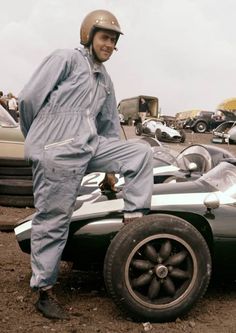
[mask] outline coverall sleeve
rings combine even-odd
[[[48,100],[50,94],[59,83],[68,75],[69,69],[68,60],[66,56],[59,50],[54,52],[46,58],[44,60],[34,73],[29,81],[23,89],[19,95],[19,104],[20,124],[23,135],[26,137],[32,123],[34,119],[38,113]]]
[[[113,137],[119,139],[120,139],[120,123],[119,118],[116,101],[114,89],[112,82],[111,81],[110,86],[109,93],[103,106],[101,111],[97,117],[97,130],[99,135],[106,137]]]

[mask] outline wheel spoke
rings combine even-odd
[[[160,280],[157,280],[155,276],[152,280],[148,290],[148,295],[149,299],[153,299],[157,297],[159,293],[161,284]]]
[[[173,255],[174,256],[169,257],[167,261],[166,260],[165,265],[171,265],[175,266],[179,265],[185,260],[187,256],[187,252],[186,251],[182,251],[178,253]]]
[[[139,270],[149,270],[149,269],[153,268],[154,265],[149,261],[145,260],[140,260],[136,259],[138,260],[132,260],[131,265],[135,268]]]
[[[131,281],[133,288],[141,287],[150,283],[152,279],[153,273],[152,271],[147,272],[149,273],[145,273],[141,275],[137,278],[136,278]]]
[[[168,276],[163,282],[163,287],[167,293],[167,294],[172,296],[174,295],[176,290],[175,287],[174,283],[172,281]]]
[[[170,276],[177,279],[188,279],[190,277],[190,273],[186,271],[184,271],[178,268],[175,268],[169,273],[169,277]]]
[[[168,239],[167,241],[163,243],[160,249],[159,254],[159,261],[160,263],[167,259],[169,257],[172,250],[171,242]]]
[[[153,246],[149,244],[148,243],[145,247],[145,248],[144,252],[146,256],[149,260],[153,262],[157,262],[158,256],[157,252]]]

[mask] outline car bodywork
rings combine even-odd
[[[169,142],[185,142],[185,138],[186,138],[185,134],[183,130],[177,130],[172,127],[167,126],[165,122],[158,119],[152,118],[148,119],[147,119],[142,123],[137,123],[135,127],[135,131],[136,135],[140,136],[141,135],[149,135],[154,137],[160,141]]]
[[[15,121],[7,111],[0,105],[0,159],[5,159],[14,160],[23,159],[24,153],[24,138],[21,132],[19,124]]]
[[[236,121],[226,121],[213,130],[212,134],[213,134],[212,142],[215,143],[222,143],[235,144],[236,142]]]
[[[122,224],[122,211],[123,207],[122,190],[116,194],[112,193],[101,193],[97,188],[88,195],[78,198],[77,205],[72,216],[68,240],[61,259],[73,262],[79,270],[103,270],[104,279],[109,294],[122,312],[135,320],[160,322],[173,320],[189,311],[199,298],[203,296],[208,286],[213,271],[221,275],[231,274],[235,271],[236,255],[236,226],[235,222],[236,192],[236,159],[226,159],[195,181],[154,185],[153,192],[151,210],[149,214],[126,226]],[[28,216],[15,227],[15,235],[23,252],[30,253],[30,233],[32,216]]]

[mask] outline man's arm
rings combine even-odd
[[[46,58],[45,59],[32,76],[28,83],[21,92],[19,96],[19,109],[21,130],[26,138],[26,136],[34,119],[43,106],[47,103],[51,93],[61,80],[65,78],[69,71],[69,67],[68,62],[65,56],[60,51],[56,51]]]

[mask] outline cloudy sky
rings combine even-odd
[[[106,9],[114,13],[120,23],[124,35],[119,39],[118,50],[106,64],[107,69],[111,76],[116,90],[117,102],[121,99],[144,94],[158,97],[162,114],[173,115],[177,112],[190,109],[216,110],[218,104],[224,100],[236,96],[236,57],[235,26],[236,0],[230,0],[219,1],[213,0],[60,0],[0,0],[0,89],[5,93],[10,91],[17,95],[43,58],[55,49],[60,48],[73,48],[79,46],[79,37],[80,23],[86,14],[95,9]]]

